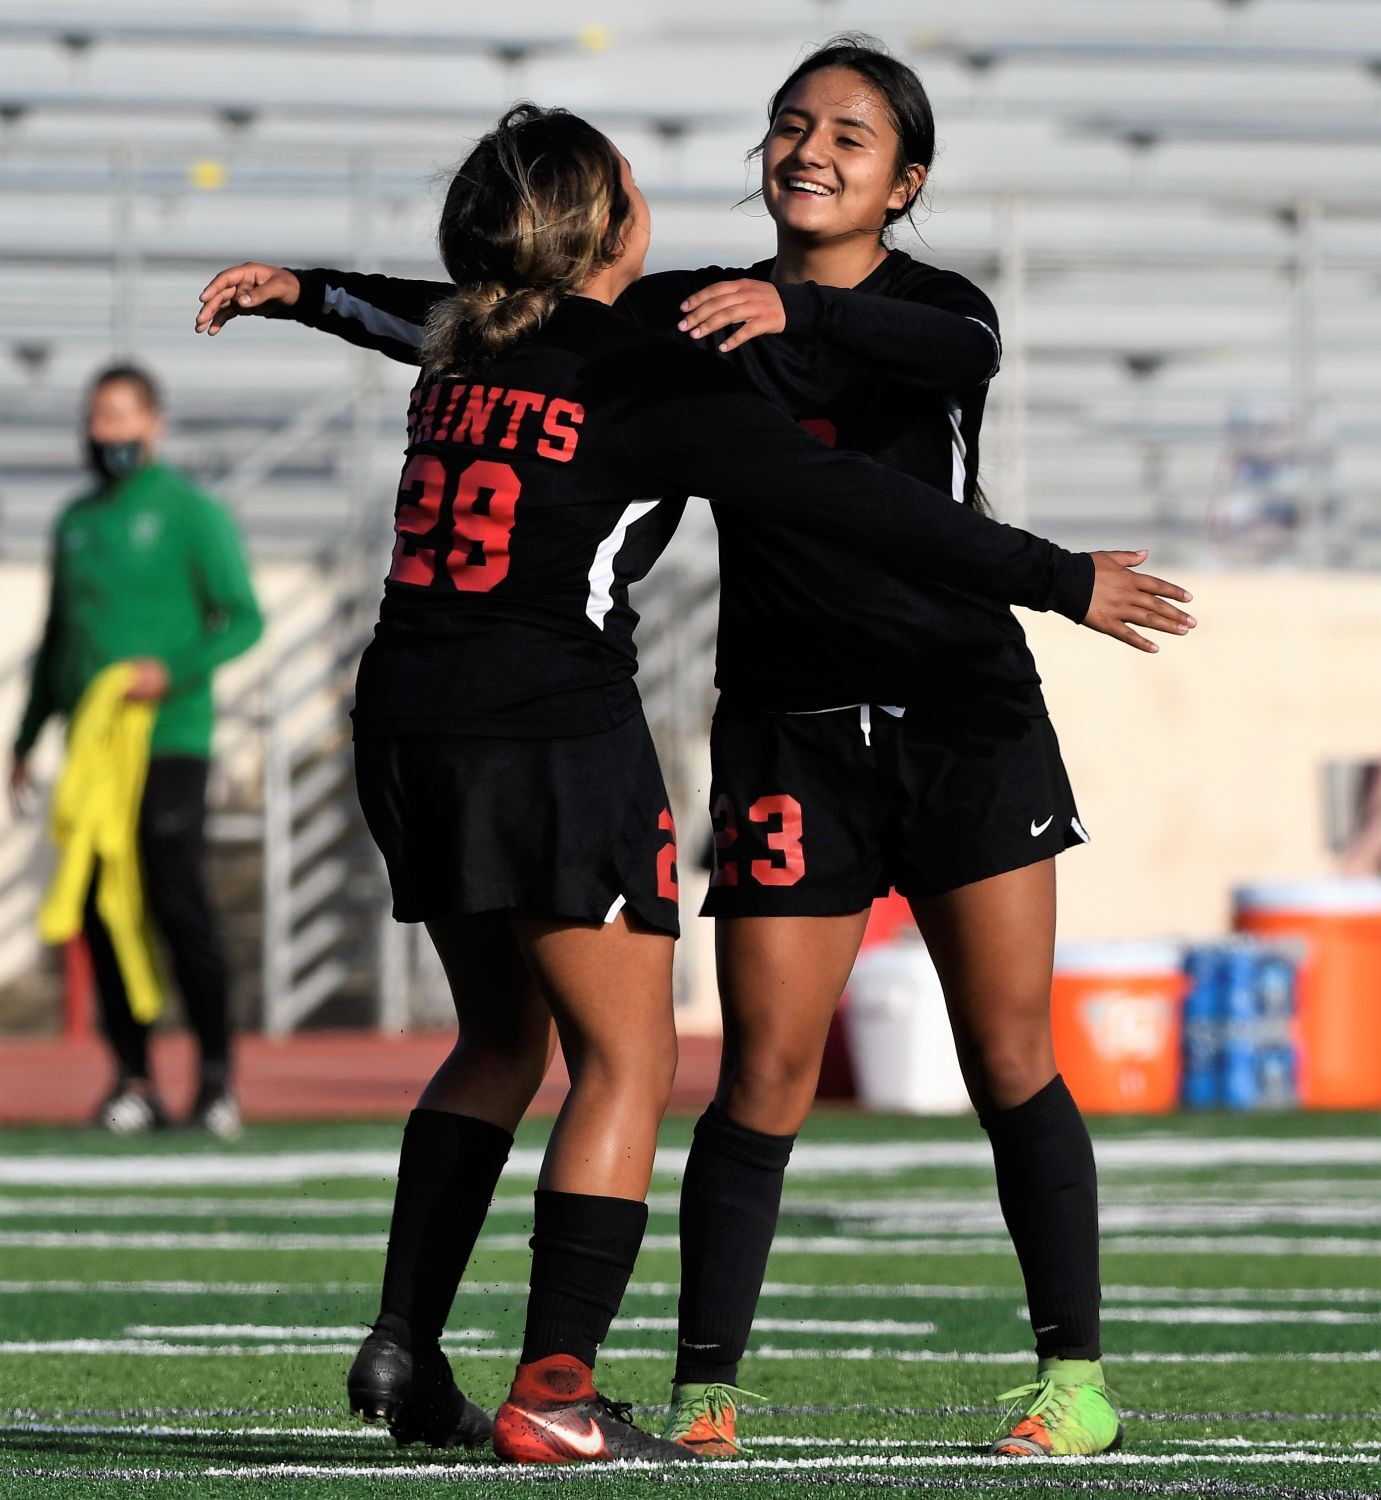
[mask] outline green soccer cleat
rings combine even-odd
[[[761,1401],[766,1398],[724,1383],[714,1382],[705,1384],[690,1383],[673,1387],[672,1399],[663,1435],[665,1439],[701,1456],[721,1457],[738,1455],[746,1451],[736,1440],[736,1397]]]
[[[990,1454],[1018,1457],[1085,1456],[1118,1450],[1125,1436],[1117,1413],[1109,1401],[1100,1362],[1051,1358],[1039,1361],[1037,1381],[1002,1394],[998,1399],[1015,1403],[1008,1416],[1023,1413],[1009,1432],[991,1445]]]

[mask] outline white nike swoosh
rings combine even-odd
[[[524,1408],[511,1408],[541,1429],[545,1430],[580,1455],[590,1458],[598,1458],[606,1452],[605,1440],[596,1423],[591,1418],[587,1433],[577,1433],[557,1423],[544,1418],[540,1414]]]
[[[1053,821],[1053,814],[1042,823],[1038,825],[1033,819],[1030,826],[1030,833],[1033,838],[1037,837],[1046,831],[1050,826]]]

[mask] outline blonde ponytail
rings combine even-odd
[[[455,295],[439,303],[430,315],[422,346],[423,365],[429,375],[475,372],[537,332],[563,297],[574,294],[593,274],[616,259],[629,202],[622,186],[621,158],[606,137],[575,115],[526,104],[515,107],[478,143],[452,180],[437,232],[442,259],[459,287]]]

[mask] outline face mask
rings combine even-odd
[[[87,442],[87,461],[92,470],[102,479],[112,482],[122,478],[135,471],[144,461],[144,445],[137,440],[109,443],[99,443],[88,437]]]

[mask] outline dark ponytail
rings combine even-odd
[[[476,145],[452,178],[437,230],[441,258],[459,291],[433,309],[421,349],[427,373],[475,371],[537,331],[562,298],[573,293],[595,273],[617,259],[630,204],[623,187],[619,153],[602,133],[570,112],[523,103],[512,108]]]

